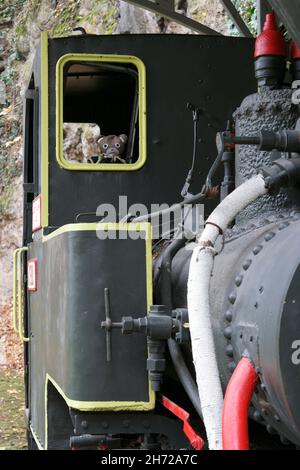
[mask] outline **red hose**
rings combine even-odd
[[[249,360],[244,357],[239,363],[232,376],[227,388],[224,401],[222,423],[223,450],[249,450],[248,417],[249,406],[257,383],[258,377],[255,369]]]

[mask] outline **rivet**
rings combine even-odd
[[[149,421],[147,420],[143,422],[144,429],[145,428],[147,429],[150,428],[150,426],[151,426]]]
[[[281,443],[286,446],[289,445],[290,445],[290,441],[284,436],[281,435],[280,438]]]
[[[243,269],[246,271],[249,269],[252,263],[252,260],[249,259],[247,260],[243,263]]]
[[[280,419],[278,415],[274,415],[274,419],[276,422],[280,422]]]
[[[260,387],[263,392],[266,392],[267,389],[265,384],[263,383],[261,383]]]
[[[265,241],[268,242],[272,240],[275,236],[275,233],[273,232],[268,233],[265,237]]]
[[[271,425],[267,425],[267,428],[266,426],[267,431],[270,435],[274,435],[278,433],[276,431]]]
[[[107,422],[105,421],[103,422],[102,423],[102,427],[105,429],[107,429],[109,426]]]
[[[253,251],[253,252],[255,256],[257,255],[262,251],[263,247],[264,246],[259,245],[255,247]]]
[[[232,329],[229,325],[224,331],[224,335],[226,339],[227,338],[229,340],[231,339],[232,335]]]
[[[128,428],[129,428],[130,424],[129,420],[124,420],[123,423],[123,427]]]
[[[263,294],[264,290],[264,288],[262,285],[259,289],[260,294]]]
[[[257,301],[254,305],[255,309],[258,309],[259,305]]]
[[[226,351],[226,355],[229,357],[233,357],[233,348],[231,344],[229,344],[228,346],[227,344]]]
[[[232,292],[229,296],[228,298],[230,303],[233,305],[236,301],[237,297],[235,292]]]
[[[259,411],[256,410],[253,415],[254,420],[258,422],[261,422],[262,421],[262,417]]]
[[[235,282],[236,286],[239,287],[240,287],[243,281],[243,275],[240,275],[236,277]]]
[[[235,362],[231,362],[228,364],[228,368],[231,373],[233,373],[235,371],[236,367],[236,363]]]
[[[87,429],[88,427],[88,422],[84,420],[84,421],[81,422],[81,426],[83,429]]]
[[[232,311],[228,310],[225,315],[225,319],[227,322],[231,322],[233,318],[233,314]]]

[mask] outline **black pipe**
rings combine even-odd
[[[147,222],[148,221],[152,218],[154,218],[165,215],[169,213],[174,212],[182,208],[187,205],[193,205],[203,201],[207,197],[205,192],[202,192],[195,195],[185,199],[180,203],[174,205],[167,209],[159,211],[135,218],[131,218],[131,221],[135,223]],[[128,218],[130,218],[130,214],[129,213]]]
[[[168,347],[173,364],[182,385],[201,419],[203,419],[203,417],[198,392],[197,386],[186,364],[179,346],[173,339],[168,339]],[[171,275],[172,261],[177,252],[185,245],[186,240],[182,235],[182,237],[174,239],[165,251],[163,255],[160,271],[160,291],[162,304],[169,308],[173,308],[172,295],[172,282]]]
[[[235,136],[230,139],[230,143],[233,143],[237,145],[260,145],[261,141],[260,136]]]

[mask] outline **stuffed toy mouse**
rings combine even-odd
[[[105,162],[118,163],[116,162],[125,163],[127,162],[121,157],[125,149],[128,138],[125,134],[120,134],[122,135],[116,136],[117,135],[101,136],[97,142],[99,143],[101,152],[101,159],[100,163]]]

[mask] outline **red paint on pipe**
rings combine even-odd
[[[258,376],[255,369],[249,360],[246,357],[242,358],[234,372],[228,385],[225,396],[223,408],[222,425],[223,450],[249,450],[248,417],[249,406],[258,380]]]

